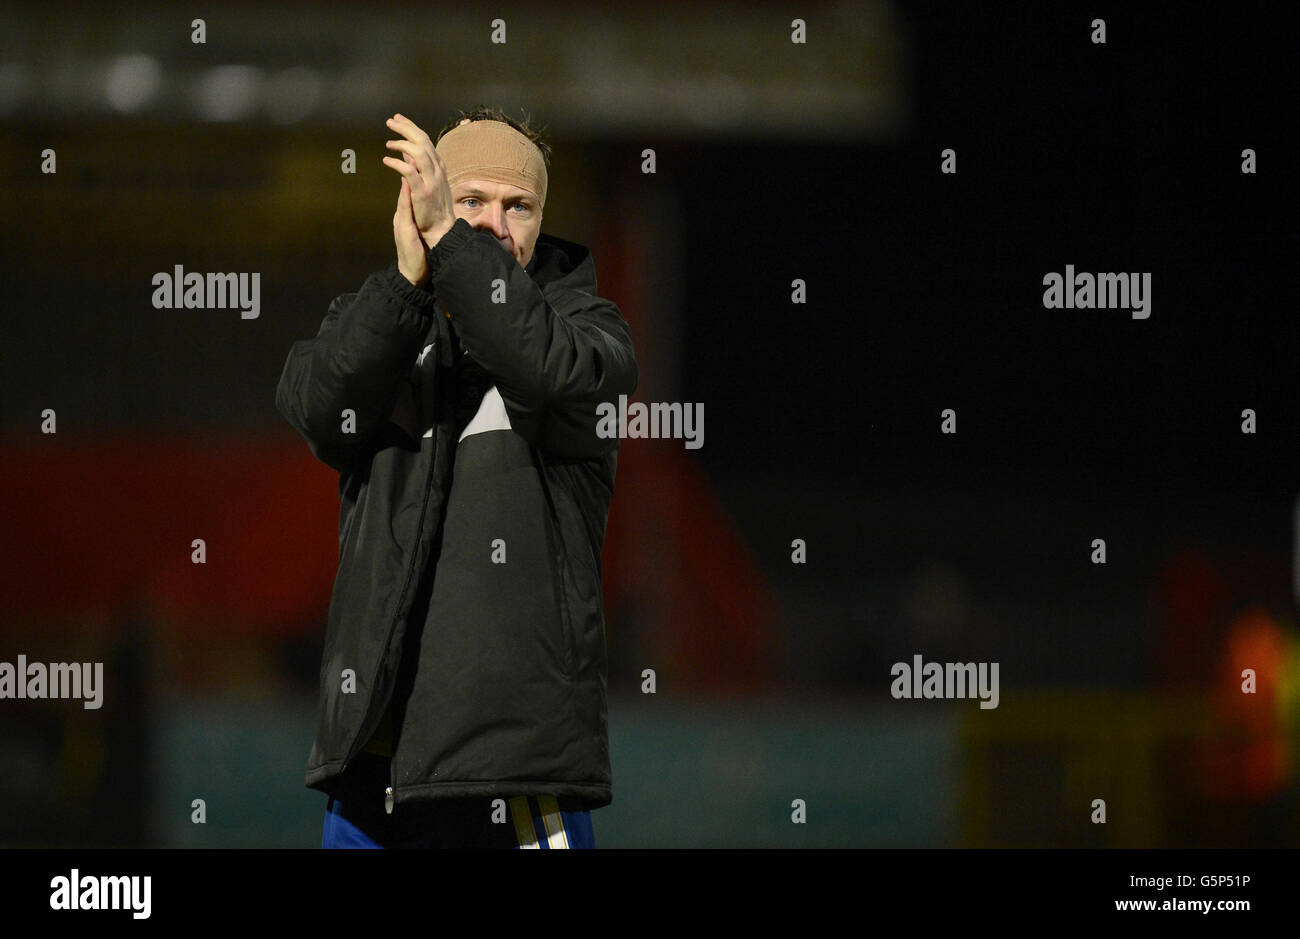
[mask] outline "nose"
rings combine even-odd
[[[483,229],[492,232],[500,241],[509,238],[509,230],[505,222],[503,207],[498,203],[491,203],[479,216],[477,220]]]

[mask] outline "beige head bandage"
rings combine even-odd
[[[504,183],[527,189],[537,195],[540,208],[545,202],[547,186],[547,171],[540,151],[533,142],[504,122],[489,120],[467,120],[443,135],[436,145],[436,150],[446,169],[449,185],[454,186],[459,179],[474,178]]]

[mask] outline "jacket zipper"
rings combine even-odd
[[[396,741],[394,734],[390,738],[391,754],[389,758],[390,766],[390,784],[385,791],[385,813],[391,815],[395,805],[395,761],[396,753],[394,745]],[[425,505],[427,505],[429,485],[433,473],[436,469],[437,443],[437,432],[436,427],[431,434],[431,445],[430,468],[425,484]],[[441,352],[437,347],[439,336],[435,335],[433,342],[430,346],[428,354],[437,354]],[[423,529],[424,507],[422,507],[420,526],[421,534]],[[388,698],[391,704],[391,690]]]
[[[437,465],[436,461],[438,450],[438,436],[436,425],[431,435],[431,450],[429,471],[426,477],[424,488],[424,499],[422,505],[419,527],[421,534],[423,530],[423,520],[426,513],[431,479]],[[396,752],[394,748],[389,758],[390,764],[390,784],[385,791],[385,813],[391,815],[395,805],[395,762]],[[437,348],[440,336],[436,334],[429,349],[429,354],[439,355],[442,350]],[[391,702],[392,689],[390,689],[388,699],[385,704],[386,709]],[[409,587],[411,569],[407,571],[407,586]],[[396,743],[395,738],[390,738],[390,748]],[[393,626],[397,625],[395,620]]]
[[[423,525],[427,512],[432,478],[437,466],[438,436],[436,428],[431,435],[431,450],[429,467],[424,483],[424,489],[420,516],[417,531],[417,550],[413,555],[418,558],[418,539],[423,531]],[[367,722],[363,719],[360,729],[351,744],[338,774],[342,775],[356,755],[358,745],[363,739]],[[390,757],[390,783],[385,792],[385,812],[391,815],[394,802],[393,757]],[[409,590],[413,571],[417,565],[413,562],[406,571],[406,577],[402,593],[399,599],[399,609]],[[391,641],[392,633],[398,623],[395,617],[387,631],[384,646],[386,651]],[[389,688],[381,708],[387,708],[391,699],[393,688]],[[372,687],[377,679],[382,659],[377,664],[371,681]]]

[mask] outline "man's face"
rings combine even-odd
[[[458,181],[451,189],[456,217],[466,220],[473,228],[491,233],[498,241],[523,267],[531,260],[541,226],[542,212],[537,195],[526,189],[504,183],[470,178]]]

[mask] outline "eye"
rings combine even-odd
[[[473,202],[478,201],[473,197],[467,197],[461,201],[464,203]]]

